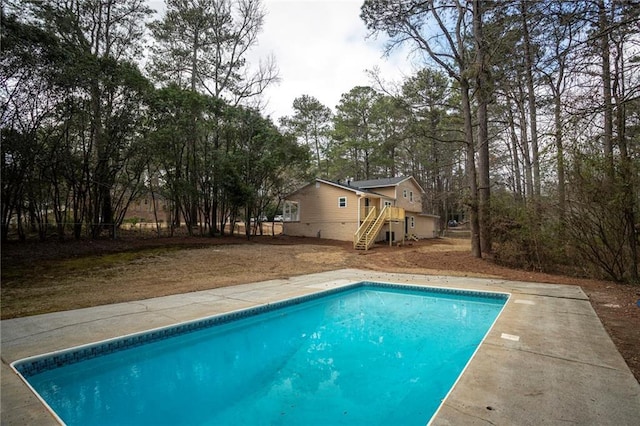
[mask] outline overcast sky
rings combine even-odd
[[[376,66],[380,68],[385,79],[400,79],[403,73],[409,74],[411,69],[406,52],[398,52],[388,58],[383,57],[384,40],[367,39],[367,29],[359,16],[362,0],[263,0],[267,13],[263,32],[259,38],[259,44],[255,54],[273,52],[280,70],[281,82],[267,91],[266,96],[268,104],[265,112],[275,119],[283,115],[292,115],[292,101],[297,97],[306,94],[313,96],[332,109],[338,104],[341,95],[355,86],[371,84],[365,71]]]
[[[294,99],[304,94],[313,96],[334,111],[343,93],[358,85],[372,84],[364,71],[378,66],[385,80],[397,80],[412,73],[412,67],[408,58],[408,50],[396,52],[390,57],[383,57],[384,39],[367,39],[367,29],[359,17],[362,0],[262,0],[266,13],[263,31],[258,37],[258,43],[248,60],[257,65],[259,58],[273,54],[280,71],[280,83],[269,88],[264,93],[267,104],[264,113],[271,116],[276,123],[279,117],[292,114],[292,104]],[[164,10],[164,2],[160,0],[150,0],[151,7],[157,10]]]

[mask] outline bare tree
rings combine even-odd
[[[149,25],[154,39],[150,68],[152,75],[161,82],[171,82],[183,87],[224,99],[234,105],[262,93],[266,86],[278,79],[278,71],[273,57],[267,58],[254,69],[249,67],[246,60],[248,52],[256,43],[258,35],[262,28],[265,14],[260,0],[167,0],[167,13],[161,20],[155,21]]]
[[[465,171],[468,177],[469,195],[469,206],[472,241],[472,252],[475,257],[482,257],[481,234],[479,212],[478,184],[475,157],[476,149],[473,127],[472,106],[472,81],[475,63],[468,45],[474,41],[469,38],[472,23],[468,21],[473,17],[473,11],[479,4],[456,0],[445,4],[433,0],[423,1],[389,2],[382,0],[366,0],[362,7],[361,17],[373,32],[385,32],[392,37],[388,50],[407,42],[412,43],[418,51],[426,55],[429,61],[440,67],[448,76],[457,82],[460,94],[466,147],[466,156]],[[490,188],[486,184],[486,192]]]

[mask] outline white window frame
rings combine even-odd
[[[409,216],[410,220],[410,228],[415,228],[415,217],[413,216]]]
[[[338,197],[338,207],[341,208],[346,208],[347,206],[347,197],[345,196],[340,196],[342,197]]]
[[[403,189],[403,198],[407,198],[407,189]]]
[[[409,199],[412,204],[414,201],[413,195],[413,191],[410,191],[409,194]]]
[[[392,206],[392,202],[390,201],[386,201],[385,199],[384,204],[384,206]]]
[[[300,217],[299,202],[297,201],[285,201],[283,207],[283,222],[300,222]]]

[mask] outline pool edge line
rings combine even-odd
[[[252,306],[215,314],[126,334],[27,357],[13,361],[9,365],[12,370],[44,406],[57,423],[67,425],[28,381],[28,377],[42,372],[122,350],[131,349],[135,347],[203,329],[258,315],[262,313],[304,303],[317,298],[325,297],[363,287],[390,288],[428,292],[459,295],[464,294],[477,297],[496,298],[504,299],[504,303],[496,317],[451,387],[426,425],[430,425],[453,390],[489,334],[513,295],[509,292],[471,289],[467,288],[438,286],[427,283],[402,283],[386,281],[362,279],[339,284],[332,288],[320,289],[307,294],[280,299],[272,302],[262,302]],[[99,351],[93,356],[83,356],[70,362],[60,361],[63,365],[53,365],[49,368],[42,368],[35,373],[25,374],[19,369],[21,365],[55,358],[80,352],[85,350],[139,337],[151,336],[143,341],[115,347],[110,351]],[[165,332],[162,336],[154,336],[154,333]],[[189,329],[190,324],[195,327]]]
[[[265,311],[273,310],[288,306],[302,303],[314,298],[324,297],[338,292],[358,288],[366,282],[361,280],[347,283],[330,289],[322,289],[308,294],[281,299],[273,302],[258,303],[253,306],[237,309],[184,321],[180,321],[167,325],[155,327],[118,336],[47,352],[18,359],[9,364],[13,371],[21,377],[26,376],[18,367],[22,364],[69,354],[98,346],[138,337],[142,337],[164,331],[175,330],[170,337],[225,323],[241,318],[247,318],[261,313]],[[211,322],[189,330],[177,330],[180,328],[207,322]],[[143,344],[165,339],[164,338],[148,339],[140,344]],[[140,345],[130,344],[113,351],[131,348]],[[222,320],[228,317],[228,322]],[[92,357],[82,357],[87,360]],[[220,320],[217,324],[214,320]],[[42,369],[45,371],[50,369]]]
[[[475,357],[477,353],[480,349],[500,318],[505,308],[506,308],[512,297],[512,293],[501,292],[499,293],[504,294],[508,295],[508,296],[496,317],[467,362],[451,387],[447,393],[442,400],[438,407],[429,420],[426,424],[426,426],[431,426],[433,422],[437,416],[447,400],[458,384],[458,383]]]

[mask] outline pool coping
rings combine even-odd
[[[404,290],[415,290],[431,294],[459,295],[495,299],[503,299],[506,304],[511,293],[495,292],[489,292],[432,286],[426,286],[383,282],[359,281],[311,294],[289,298],[247,308],[214,315],[133,333],[125,335],[20,359],[10,363],[12,370],[17,373],[28,383],[28,377],[56,368],[67,365],[170,338],[261,314],[267,312],[321,298],[366,286]],[[495,321],[490,324],[490,330]]]
[[[503,280],[387,273],[347,269],[261,282],[133,302],[1,321],[2,390],[0,420],[2,424],[57,424],[55,419],[8,365],[21,359],[189,321],[248,308],[256,308],[293,298],[344,287],[360,281],[371,281],[486,292],[511,293],[511,297],[475,355],[432,420],[430,424],[491,423],[531,424],[552,423],[569,420],[581,423],[616,424],[633,424],[640,416],[640,387],[594,312],[586,296],[579,287],[507,281]]]

